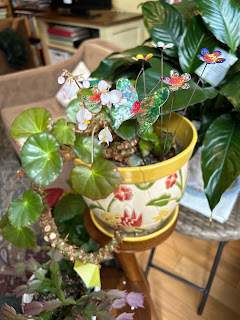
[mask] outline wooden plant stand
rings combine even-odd
[[[117,289],[130,291],[141,292],[145,295],[144,309],[140,308],[133,311],[132,312],[135,312],[135,319],[142,320],[161,320],[156,313],[150,294],[150,289],[145,275],[141,267],[138,263],[134,252],[144,251],[155,247],[167,239],[171,234],[175,228],[177,220],[163,233],[152,239],[136,242],[130,242],[124,241],[120,244],[118,253],[114,254],[123,272],[116,270],[107,270],[102,267],[101,273],[102,285],[103,289]],[[108,243],[111,239],[95,226],[91,218],[89,211],[87,210],[84,215],[84,223],[87,230],[93,239],[102,246]],[[127,312],[131,312],[128,308]]]

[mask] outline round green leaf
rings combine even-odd
[[[182,35],[184,30],[185,25],[183,17],[175,8],[168,4],[164,2],[156,1],[148,1],[142,5],[143,18],[145,26],[149,33],[152,39],[156,42],[161,41],[165,43],[174,43],[174,47],[172,49],[168,49],[164,51],[169,55],[174,57],[178,57],[178,46]]]
[[[59,143],[62,144],[69,144],[73,145],[74,144],[75,136],[74,129],[75,127],[76,126],[70,123],[69,125],[65,119],[60,119],[54,124],[53,129],[53,134],[56,138]]]
[[[76,115],[78,111],[82,108],[83,104],[81,99],[80,98],[76,98],[71,101],[66,109],[66,113],[68,117],[73,123],[77,123]]]
[[[192,74],[203,62],[198,59],[197,55],[201,53],[201,48],[207,48],[211,53],[218,43],[216,39],[211,32],[207,30],[207,29],[204,25],[202,20],[199,15],[194,17],[190,24],[189,24],[182,37],[180,42],[179,51],[179,62],[182,69],[185,72]]]
[[[239,111],[240,111],[240,71],[231,76],[231,77],[221,88],[220,93],[226,97],[229,101],[231,103],[232,103],[235,108]]]
[[[234,181],[240,174],[240,146],[239,142],[240,132],[240,122],[228,115],[222,115],[215,120],[210,126],[204,138],[202,149],[202,164],[201,162],[204,183],[205,191],[211,210],[215,207],[220,200],[222,194]]]
[[[21,154],[21,158],[22,164],[24,171],[32,181],[36,184],[40,186],[47,186],[56,179],[62,170],[62,159],[59,153],[60,147],[55,137],[50,134],[46,133],[37,133],[28,138],[22,149]]]
[[[64,196],[59,200],[55,206],[53,211],[55,220],[60,223],[73,218],[76,215],[83,213],[84,209],[85,209],[86,205],[81,195],[79,194],[73,193],[69,193]]]
[[[84,165],[80,165],[73,168],[71,175],[71,180],[73,188],[82,195],[95,200],[106,198],[110,193],[116,190],[117,186],[122,182],[123,178],[121,174],[113,163],[105,159],[101,159],[93,163],[92,167],[91,169]]]
[[[36,247],[36,238],[34,232],[30,229],[26,227],[22,228],[16,228],[9,223],[9,224],[2,229],[2,234],[5,239],[15,245],[21,248],[32,248]]]
[[[22,146],[28,138],[30,136],[36,133],[41,132],[49,132],[52,128],[52,118],[50,113],[46,110],[42,108],[30,108],[21,113],[14,121],[12,125],[10,131],[11,129],[10,133],[14,140],[18,141]]]
[[[25,192],[23,196],[23,200],[21,199],[16,199],[9,205],[8,210],[8,216],[11,223],[14,227],[24,227],[37,221],[37,220],[40,216],[42,211],[42,201],[40,196],[35,192],[33,191],[29,190]]]
[[[76,139],[73,148],[76,153],[81,159],[83,161],[86,163],[90,163],[91,161],[91,137],[85,137],[78,135],[77,134]],[[102,146],[98,144],[98,141],[95,137],[94,140],[94,160],[95,160],[103,158],[103,153]]]
[[[212,32],[218,40],[226,44],[231,48],[233,53],[240,44],[240,10],[238,5],[234,1],[230,0],[196,0],[198,8],[202,15],[203,20],[207,26]]]

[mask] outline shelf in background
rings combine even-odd
[[[69,52],[74,53],[78,50],[75,48],[68,47],[63,45],[53,44],[52,44],[49,42],[47,42],[47,46],[53,48]]]

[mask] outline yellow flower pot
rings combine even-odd
[[[188,162],[192,154],[195,145],[197,141],[197,133],[195,127],[188,119],[173,112],[171,119],[169,131],[174,132],[181,118],[182,119],[176,133],[176,142],[183,151],[172,158],[157,164],[139,167],[120,167],[119,169],[124,179],[122,184],[112,193],[107,198],[95,201],[88,198],[84,197],[85,201],[96,216],[96,221],[99,220],[105,223],[113,229],[120,225],[124,227],[126,233],[138,233],[142,235],[155,232],[161,228],[166,220],[173,212],[182,197],[186,187],[188,175]]]

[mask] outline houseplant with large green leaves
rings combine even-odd
[[[184,0],[180,3],[170,5],[161,1],[149,1],[141,4],[145,26],[150,36],[149,41],[143,46],[123,51],[121,59],[113,54],[103,61],[93,75],[114,81],[119,75],[126,74],[130,77],[134,75],[136,71],[133,66],[129,69],[130,56],[139,53],[146,54],[150,52],[154,52],[154,58],[150,60],[145,75],[147,93],[159,80],[161,59],[159,53],[151,47],[151,41],[173,43],[175,47],[165,50],[166,54],[164,58],[164,72],[174,68],[181,72],[193,73],[202,63],[195,57],[202,47],[207,47],[210,51],[217,47],[221,48],[239,58],[240,54],[240,16],[239,1],[221,0]],[[190,119],[200,121],[199,137],[197,147],[202,146],[202,170],[206,195],[211,209],[217,205],[223,193],[234,181],[240,175],[240,143],[239,139],[240,133],[239,113],[240,109],[239,89],[240,77],[240,63],[238,60],[227,72],[220,83],[215,87],[205,82],[201,83],[191,102],[192,107],[188,108],[187,115]],[[184,91],[176,92],[173,110],[182,110],[189,100]],[[163,105],[163,113],[168,113],[171,106],[171,92],[170,99]],[[143,81],[141,77],[137,89],[143,93]],[[200,78],[194,73],[191,82],[197,82]]]

